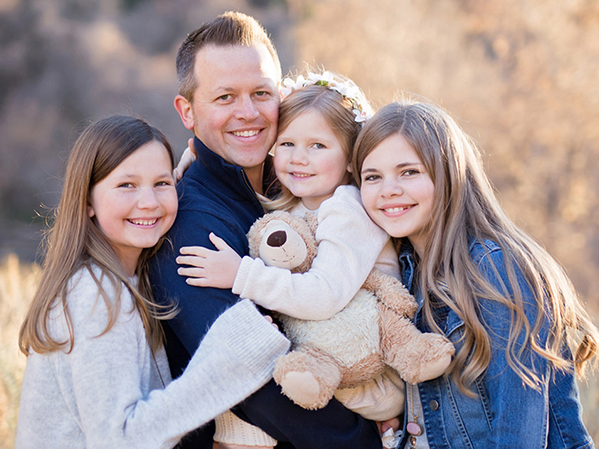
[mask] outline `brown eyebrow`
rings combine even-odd
[[[403,168],[411,166],[423,166],[423,164],[419,162],[408,162],[406,163],[402,163],[395,166],[395,168]],[[379,171],[377,169],[371,168],[364,168],[366,169],[362,169],[361,173],[367,173]]]

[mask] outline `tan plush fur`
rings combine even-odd
[[[280,316],[284,331],[293,344],[293,350],[277,360],[274,378],[286,395],[299,405],[308,409],[323,408],[333,396],[336,389],[355,387],[372,379],[389,366],[395,369],[404,380],[413,384],[441,376],[450,363],[455,348],[445,337],[437,334],[422,334],[411,321],[417,308],[415,300],[399,281],[374,268],[362,288],[344,309],[327,320],[317,321],[300,320],[284,315]],[[280,266],[277,261],[283,260],[277,251],[284,251],[286,267],[295,272],[304,272],[309,269],[318,249],[314,235],[317,224],[316,216],[308,215],[305,219],[281,211],[263,216],[253,225],[248,234],[251,257],[261,257],[268,265]],[[271,235],[284,229],[285,234],[285,244],[272,248],[266,243]],[[288,260],[292,253],[300,253],[306,257],[302,260],[294,260],[295,267]],[[305,245],[304,249],[297,245],[298,235]]]

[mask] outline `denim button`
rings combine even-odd
[[[438,410],[439,406],[439,403],[435,400],[431,400],[429,404],[431,409],[434,411]]]

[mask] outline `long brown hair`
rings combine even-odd
[[[461,390],[471,394],[470,386],[485,370],[490,363],[491,351],[489,333],[478,312],[478,297],[487,298],[505,305],[511,311],[512,319],[506,353],[509,365],[527,385],[537,388],[542,380],[521,359],[524,349],[531,349],[562,369],[575,366],[581,375],[584,365],[596,355],[599,342],[599,333],[581,304],[571,282],[562,267],[542,246],[516,226],[505,214],[485,173],[478,148],[453,119],[439,107],[416,101],[406,100],[383,107],[366,125],[358,138],[352,163],[355,180],[360,185],[360,174],[364,160],[384,139],[399,133],[410,143],[422,161],[434,184],[434,205],[428,225],[428,237],[419,267],[418,283],[424,297],[423,308],[425,319],[436,332],[442,333],[434,319],[433,297],[443,302],[464,320],[463,345],[456,355],[451,371]],[[492,240],[502,248],[510,286],[495,287],[481,274],[470,256],[469,243],[473,238],[479,241]],[[517,279],[516,267],[521,271],[532,291],[537,313],[534,323],[529,321],[524,312],[523,290]],[[578,342],[573,362],[562,351],[569,337],[577,337]],[[545,344],[539,340],[539,332],[545,322],[550,324],[549,338]],[[516,339],[524,335],[525,347],[521,348]]]
[[[68,159],[62,196],[54,217],[54,222],[46,236],[46,251],[41,280],[19,333],[19,346],[22,353],[29,354],[30,349],[39,353],[49,352],[68,346],[70,352],[74,343],[73,327],[67,303],[67,289],[70,278],[84,266],[95,280],[108,311],[109,317],[104,334],[114,325],[120,311],[122,284],[131,292],[135,307],[141,316],[150,346],[154,349],[158,348],[162,340],[162,330],[157,320],[165,314],[164,309],[152,302],[146,262],[154,249],[143,249],[137,265],[138,287],[132,284],[105,234],[99,228],[95,219],[88,216],[88,208],[92,187],[110,174],[123,160],[149,141],[158,141],[165,147],[174,167],[174,158],[171,146],[162,133],[139,118],[127,116],[113,116],[94,123],[87,127],[76,141]],[[67,341],[58,341],[53,338],[48,326],[49,312],[58,305],[64,309],[70,337]],[[114,286],[117,298],[109,298],[101,285],[103,275],[107,277]],[[101,270],[100,280],[93,272],[92,264]]]

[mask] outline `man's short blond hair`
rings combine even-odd
[[[199,84],[194,72],[196,57],[200,49],[208,45],[227,46],[231,45],[250,46],[261,44],[265,45],[273,59],[277,72],[278,79],[281,79],[281,67],[277,52],[271,40],[264,29],[253,17],[237,12],[226,12],[215,19],[202,25],[201,27],[190,33],[179,48],[176,61],[177,75],[179,94],[186,98],[190,103],[193,99],[193,94]]]

